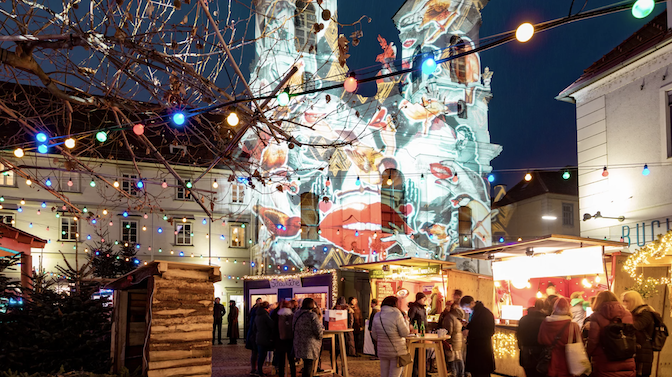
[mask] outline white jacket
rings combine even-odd
[[[408,353],[404,337],[408,336],[409,332],[409,325],[404,319],[400,310],[389,306],[383,306],[380,311],[374,316],[372,328],[372,337],[376,343],[379,358],[393,358],[397,356],[403,355]]]

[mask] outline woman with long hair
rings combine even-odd
[[[374,316],[372,328],[372,337],[376,342],[378,349],[378,356],[380,360],[381,377],[400,377],[404,367],[397,367],[397,357],[408,353],[404,337],[408,336],[409,332],[409,326],[404,319],[403,315],[398,307],[399,301],[396,296],[388,296],[383,301],[381,305],[381,310]]]
[[[565,353],[565,345],[568,343],[570,334],[575,334],[574,338],[579,341],[579,333],[580,329],[577,323],[572,322],[571,308],[569,302],[563,297],[559,297],[554,304],[552,314],[544,319],[540,326],[538,336],[538,343],[545,346],[553,346],[553,348],[548,373],[548,377],[572,377],[572,374],[568,371]]]
[[[590,323],[586,351],[592,361],[593,371],[590,377],[635,377],[635,359],[631,358],[624,360],[613,361],[608,358],[600,344],[600,340],[606,326],[619,320],[623,323],[633,324],[633,319],[631,313],[624,307],[614,293],[607,291],[603,291],[598,294],[593,306],[593,313],[590,318]]]
[[[652,346],[650,339],[654,331],[655,321],[654,322],[655,311],[652,307],[646,304],[640,294],[635,291],[627,291],[622,296],[623,306],[630,311],[633,317],[633,324],[637,331],[636,336],[637,346],[637,350],[635,358],[636,366],[636,372],[637,376],[647,377],[651,375],[653,359],[654,358]]]

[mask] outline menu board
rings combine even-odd
[[[394,296],[396,292],[395,293],[396,283],[394,282],[390,282],[381,281],[377,282],[377,297],[379,301],[383,299],[388,296]]]

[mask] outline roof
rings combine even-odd
[[[207,280],[214,283],[221,280],[220,271],[218,266],[207,265],[191,263],[178,262],[155,260],[126,274],[107,284],[104,288],[116,290],[124,290],[141,283],[149,277],[156,275],[160,275],[169,270],[194,270],[207,272],[209,276]]]
[[[629,245],[625,242],[621,242],[562,235],[551,234],[543,237],[528,240],[504,245],[495,245],[483,248],[470,250],[453,254],[451,256],[456,256],[483,259],[508,258],[512,257],[525,256],[529,249],[533,250],[535,254],[544,253],[553,253],[563,250],[597,246],[602,246],[608,248],[613,252],[616,248],[618,252]]]
[[[345,265],[339,267],[343,269],[366,270],[382,269],[383,266],[388,265],[393,265],[405,267],[427,267],[433,265],[441,265],[442,267],[451,268],[457,265],[453,262],[452,262],[411,257],[404,258],[357,264]]]
[[[597,61],[587,68],[581,76],[573,83],[559,94],[556,99],[569,102],[574,102],[570,95],[628,64],[652,52],[657,49],[663,44],[669,44],[672,40],[672,30],[668,29],[667,20],[667,10],[665,10]]]
[[[556,171],[531,171],[532,179],[529,181],[522,180],[507,192],[504,197],[497,202],[493,203],[493,207],[500,207],[548,193],[573,196],[578,196],[578,178],[577,169],[571,169]],[[569,179],[563,179],[563,175],[566,170],[570,173]]]
[[[47,240],[38,237],[19,229],[12,226],[4,223],[0,223],[0,238],[5,238],[12,239],[19,243],[27,244],[34,248],[43,248],[47,241]]]

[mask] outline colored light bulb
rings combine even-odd
[[[277,97],[277,101],[279,106],[283,106],[283,107],[288,105],[290,100],[289,92],[286,90],[284,91],[282,91]]]
[[[632,13],[634,17],[639,19],[647,17],[653,10],[655,6],[655,0],[637,0],[632,8]]]
[[[429,58],[425,60],[424,60],[422,64],[421,69],[423,74],[429,75],[435,72],[437,65],[434,59],[433,58]]]
[[[104,143],[107,139],[107,133],[104,131],[100,131],[96,133],[96,140],[100,142],[100,143]]]
[[[176,112],[178,113],[173,114],[172,118],[173,122],[174,123],[179,126],[183,125],[186,121],[186,117],[185,117],[184,113],[180,112]]]
[[[351,76],[347,78],[344,82],[344,89],[348,92],[352,93],[356,91],[358,85],[357,81],[354,76],[351,75]]]
[[[47,141],[48,138],[46,134],[42,132],[41,132],[37,134],[36,135],[36,139],[39,143],[43,143]]]
[[[234,127],[238,125],[239,123],[239,118],[235,112],[231,112],[227,117],[227,122],[230,126]]]
[[[136,135],[140,136],[140,135],[144,134],[144,132],[145,126],[141,124],[135,124],[133,127],[133,131]]]
[[[642,175],[647,176],[650,174],[650,171],[647,164],[645,164],[642,172]]]

